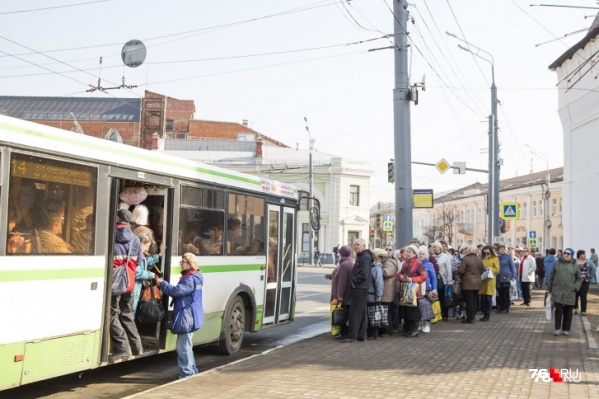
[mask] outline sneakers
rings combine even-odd
[[[583,316],[586,316],[586,312],[581,312],[582,317]]]
[[[579,312],[578,308],[574,308],[573,310],[573,314],[577,315]]]
[[[554,335],[557,336],[561,335],[562,334],[562,330],[560,329],[556,330],[555,329]]]
[[[431,331],[430,328],[430,322],[428,321],[424,321],[422,327],[422,332],[427,333],[429,333]]]
[[[569,336],[570,332],[568,331],[562,331],[562,334],[566,336]]]

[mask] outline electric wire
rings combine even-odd
[[[94,0],[96,1],[91,1],[79,3],[70,4],[66,5],[54,6],[32,9],[22,10],[10,11],[0,12],[0,15],[5,15],[34,12],[54,9],[58,9],[67,8],[98,3],[109,2],[113,0]]]

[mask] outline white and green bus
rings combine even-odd
[[[158,246],[163,243],[166,249],[157,266],[169,282],[177,284],[180,273],[179,258],[186,252],[196,252],[204,278],[203,299],[206,325],[194,334],[194,344],[215,344],[221,353],[232,354],[239,350],[245,334],[292,321],[294,316],[296,276],[295,236],[297,217],[297,190],[291,185],[191,161],[0,115],[0,240],[5,243],[0,250],[0,390],[110,364],[110,316],[112,265],[117,210],[121,208],[133,210],[136,205],[145,205],[150,213],[149,224]],[[146,356],[175,350],[176,337],[169,330],[172,306],[164,296],[161,301],[167,316],[161,321],[147,325],[137,325]],[[59,214],[62,222],[52,228],[41,214],[51,212]],[[203,243],[211,243],[208,251]]]

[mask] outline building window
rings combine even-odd
[[[552,202],[552,214],[553,216],[557,215],[557,199],[553,199]]]
[[[562,212],[562,198],[560,198],[559,201],[559,213],[561,216]]]
[[[168,132],[169,132],[174,130],[174,120],[170,119],[167,119],[166,122],[165,130]]]
[[[537,216],[537,203],[538,202],[534,201],[532,203],[532,216],[535,217]]]
[[[521,204],[521,210],[520,215],[521,219],[525,219],[528,217],[528,213],[527,204],[526,202]]]
[[[349,202],[350,205],[355,206],[359,206],[359,195],[360,187],[357,185],[350,185]]]
[[[544,204],[542,199],[540,202],[539,200],[539,216],[543,216],[544,214]]]

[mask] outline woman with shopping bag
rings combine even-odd
[[[414,284],[418,285],[426,282],[426,271],[424,267],[417,257],[418,248],[414,245],[410,245],[406,248],[405,253],[407,258],[404,262],[396,278],[400,283],[400,307],[399,305],[400,318],[404,320],[403,336],[410,338],[418,337],[418,326],[420,318],[419,310],[417,305],[417,301],[409,304],[402,300],[405,295],[404,288]],[[416,298],[420,299],[422,296],[420,289],[416,289]]]
[[[482,248],[482,262],[485,269],[489,271],[488,275],[494,277],[485,279],[481,282],[481,286],[479,293],[482,297],[481,301],[484,314],[485,315],[479,320],[483,322],[489,321],[492,307],[492,299],[495,292],[496,282],[496,278],[499,273],[500,269],[499,261],[492,247],[487,245]]]
[[[350,246],[345,245],[338,250],[341,257],[339,264],[334,270],[331,277],[332,278],[331,297],[331,312],[332,312],[339,307],[343,307],[347,313],[348,313],[351,300],[350,279],[353,262],[351,258],[352,250]],[[344,323],[340,326],[332,326],[331,333],[339,340],[347,338],[348,328],[347,323]]]
[[[563,252],[561,257],[557,259],[551,271],[547,289],[547,293],[551,295],[555,308],[555,330],[554,335],[569,335],[571,327],[572,317],[576,296],[576,291],[580,289],[583,279],[578,266],[574,257],[574,250],[570,248],[566,248]]]

